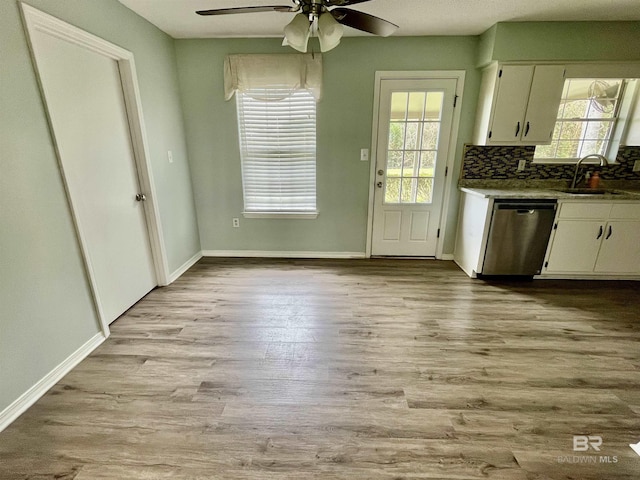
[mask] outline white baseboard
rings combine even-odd
[[[450,261],[454,260],[454,254],[442,254],[440,258],[440,260],[443,260]]]
[[[458,267],[462,270],[471,278],[477,278],[477,275],[475,271],[470,270],[466,268],[461,263],[454,259],[454,261]]]
[[[613,280],[636,281],[640,281],[640,276],[635,275],[597,274],[598,275],[590,274],[549,274],[545,273],[545,274],[534,276],[534,279],[549,280],[563,279],[566,280]]]
[[[203,257],[203,252],[199,251],[174,272],[170,274],[169,279],[169,284],[173,283],[176,280],[181,276],[199,260]]]
[[[52,370],[10,405],[0,412],[0,433],[39,399],[71,370],[91,353],[96,348],[107,339],[101,331],[95,335]]]
[[[264,251],[242,250],[203,250],[202,255],[206,257],[226,257],[277,258],[298,258],[321,259],[361,259],[366,257],[364,252],[322,252],[300,251]]]

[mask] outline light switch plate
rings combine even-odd
[[[168,150],[170,151],[167,151],[168,162],[171,163],[173,163],[173,156],[172,151]]]
[[[633,170],[633,172],[639,172],[640,170],[640,160],[636,160],[634,163]]]
[[[361,148],[361,153],[360,160],[363,161],[368,161],[369,159],[369,149],[363,148],[362,150]]]

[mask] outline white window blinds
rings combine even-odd
[[[314,96],[308,90],[297,90],[292,93],[289,89],[265,88],[236,93],[237,101],[245,212],[252,213],[316,214],[316,105]]]

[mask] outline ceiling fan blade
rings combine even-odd
[[[325,6],[329,7],[334,6],[347,6],[370,1],[372,0],[325,0]]]
[[[266,12],[274,11],[281,12],[293,12],[298,11],[299,7],[295,8],[288,6],[252,6],[250,7],[239,7],[196,11],[197,14],[202,16],[221,15],[243,13]]]
[[[330,12],[338,22],[344,25],[360,30],[380,36],[386,37],[394,33],[399,27],[399,26],[377,17],[361,12],[345,8],[336,8],[330,11]]]

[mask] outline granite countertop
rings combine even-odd
[[[608,180],[601,183],[600,187],[614,193],[596,194],[579,194],[562,192],[570,185],[568,180],[535,180],[483,179],[461,179],[458,185],[461,191],[486,198],[539,199],[576,200],[594,201],[599,199],[604,200],[640,200],[640,182],[636,181],[616,180]]]
[[[579,194],[562,192],[561,189],[545,188],[488,188],[460,187],[461,191],[486,198],[538,199],[579,200],[591,201],[598,200],[640,200],[640,190],[633,190],[613,189],[610,193],[598,194]]]
[[[609,193],[579,194],[562,192],[561,189],[543,188],[480,188],[460,187],[461,191],[475,195],[479,195],[485,198],[521,198],[525,199],[532,198],[554,198],[560,200],[596,200],[600,199],[605,200],[640,200],[640,191],[614,189]]]

